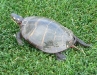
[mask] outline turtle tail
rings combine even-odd
[[[86,47],[90,47],[91,45],[92,44],[87,44],[83,41],[74,35],[75,40],[76,38],[76,43],[78,43],[83,46]]]

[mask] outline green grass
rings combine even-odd
[[[23,1],[13,0],[0,0],[0,75],[97,75],[97,1],[95,0],[25,0],[22,2]],[[81,53],[80,51],[76,51],[75,49],[72,49],[70,48],[62,53],[66,54],[67,60],[65,61],[59,61],[55,60],[55,56],[50,54],[47,54],[37,49],[30,45],[25,41],[24,46],[19,46],[17,43],[15,36],[14,36],[19,29],[18,25],[13,22],[10,17],[10,15],[12,12],[16,13],[24,17],[29,16],[41,16],[56,20],[56,21],[60,23],[64,26],[72,30],[76,36],[77,36],[86,42],[92,44],[92,47],[90,48],[85,48],[79,45],[77,46],[80,48],[84,50],[86,54],[86,56]]]

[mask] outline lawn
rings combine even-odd
[[[26,0],[22,1],[16,0],[0,0],[0,75],[97,75],[97,1],[95,0]],[[19,28],[17,24],[11,19],[10,14],[14,12],[24,17],[31,16],[40,16],[49,18],[55,20],[64,26],[68,28],[74,32],[74,34],[87,43],[92,44],[92,47],[88,48],[84,48],[83,46],[78,45],[77,47],[81,49],[83,49],[86,54],[85,56],[82,52],[80,52],[73,48],[70,48],[62,53],[66,55],[66,61],[57,61],[54,55],[52,54],[48,54],[41,51],[30,45],[29,44],[29,43],[24,40],[24,46],[20,46],[18,45],[16,40],[15,35],[19,30]]]

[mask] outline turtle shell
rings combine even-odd
[[[23,22],[22,20],[21,29],[21,33],[24,39],[25,39],[35,46],[39,49],[45,52],[50,53],[55,53],[60,52],[64,50],[65,50],[70,47],[74,44],[74,40],[72,31],[68,29],[65,27],[64,27],[58,23],[54,21],[43,17],[44,18],[39,17],[35,17],[36,16],[32,17],[28,17],[24,18]]]

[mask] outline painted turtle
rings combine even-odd
[[[74,47],[74,44],[78,42],[80,44],[86,47],[89,47],[90,45],[91,44],[87,44],[74,35],[72,31],[65,27],[64,27],[60,24],[54,21],[47,18],[34,16],[23,18],[20,16],[14,13],[12,13],[11,16],[16,23],[19,24],[20,30],[21,31],[16,34],[17,41],[19,45],[22,45],[22,41],[21,39],[22,37],[26,40],[31,44],[35,46],[37,48],[43,51],[43,52],[50,53],[54,53],[56,55],[57,59],[62,60],[66,59],[64,58],[66,57],[62,54],[62,50],[63,51],[71,47]]]

